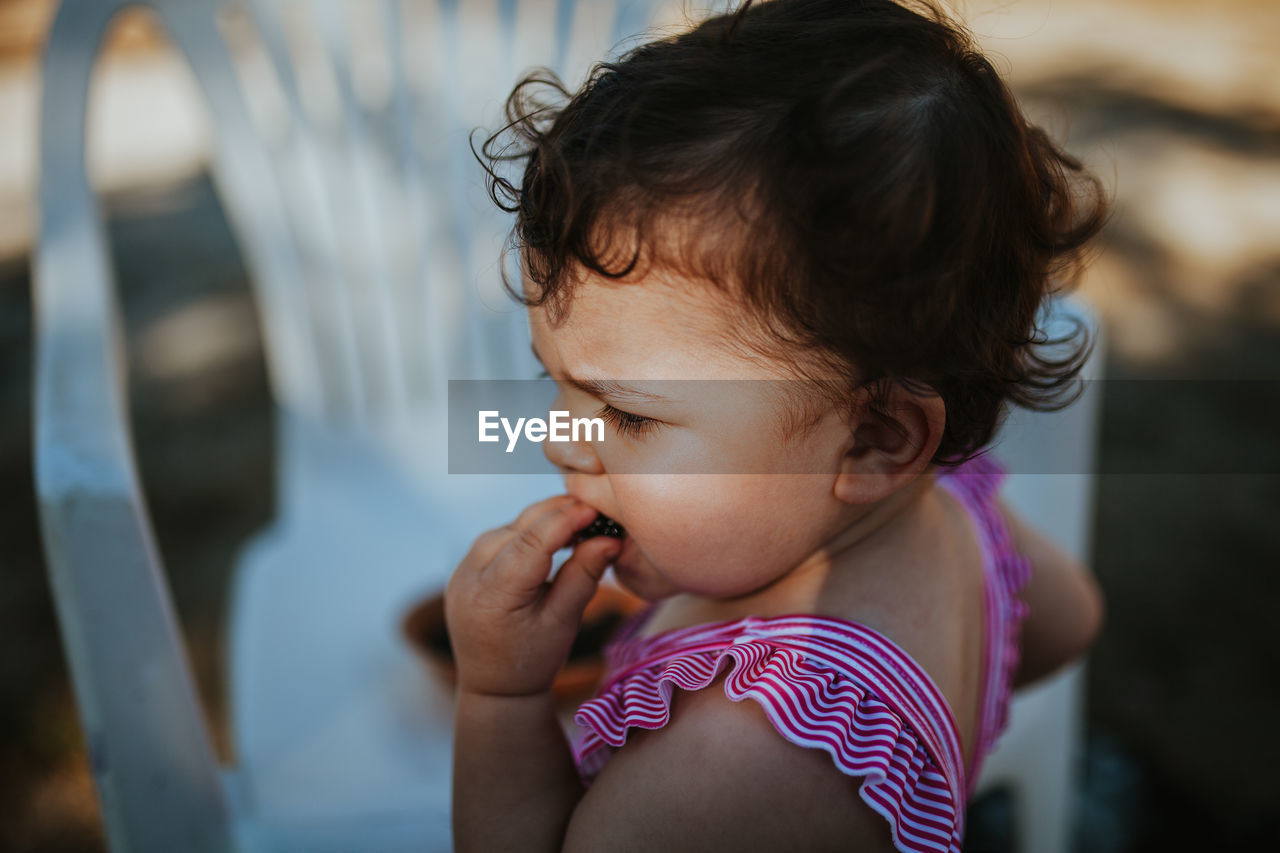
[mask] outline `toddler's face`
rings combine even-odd
[[[650,601],[680,592],[714,598],[739,597],[768,585],[815,553],[850,521],[850,506],[834,497],[832,487],[850,440],[847,427],[833,409],[806,438],[785,445],[775,437],[786,410],[798,406],[798,389],[777,381],[792,378],[785,365],[731,351],[729,332],[746,321],[739,310],[706,284],[651,276],[641,283],[620,284],[589,275],[574,291],[569,315],[554,327],[544,307],[529,309],[533,347],[560,391],[552,408],[569,411],[572,417],[604,417],[608,424],[604,442],[543,442],[544,453],[563,473],[566,491],[624,525],[628,535],[614,569],[620,583]],[[570,380],[608,380],[665,398],[645,401],[577,387]],[[772,382],[672,382],[655,380],[776,380]],[[627,415],[603,413],[607,404]],[[745,473],[685,473],[681,470]]]

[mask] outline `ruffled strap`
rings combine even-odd
[[[1030,578],[1031,566],[1015,549],[1012,537],[997,501],[998,492],[1007,475],[1003,466],[988,454],[983,454],[939,475],[938,482],[962,503],[975,520],[983,550],[1010,595],[1016,594]]]
[[[972,519],[983,555],[986,581],[985,596],[985,624],[986,648],[982,678],[983,696],[971,775],[975,782],[982,762],[1008,724],[1012,684],[1020,658],[1021,626],[1029,608],[1018,595],[1030,579],[1033,570],[1031,562],[1018,552],[996,496],[1007,474],[1003,466],[986,453],[940,475],[937,482],[962,504]]]
[[[725,693],[732,701],[757,700],[778,732],[793,744],[825,751],[843,774],[861,778],[860,797],[889,822],[895,846],[904,853],[960,850],[966,792],[960,742],[954,719],[939,690],[915,662],[884,636],[861,625],[825,617],[797,615],[767,618],[754,617],[674,632],[606,684],[597,697],[581,705],[573,719],[585,729],[573,752],[584,783],[590,784],[617,748],[625,744],[630,728],[659,729],[668,724],[674,690],[702,690],[725,672]]]
[[[943,468],[939,474],[939,480],[944,483],[960,484],[967,496],[977,503],[986,502],[994,498],[1007,475],[1007,471],[1001,463],[991,455],[989,450],[951,467]]]

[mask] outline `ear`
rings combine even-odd
[[[897,382],[887,382],[880,389],[880,406],[873,407],[869,404],[870,392],[864,390],[857,417],[851,422],[850,446],[841,460],[841,468],[834,485],[834,495],[840,500],[853,504],[871,504],[879,501],[911,482],[929,465],[941,441],[946,421],[946,409],[942,398],[928,388],[912,390]]]

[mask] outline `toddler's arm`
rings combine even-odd
[[[564,494],[530,505],[512,523],[481,534],[451,578],[445,592],[445,613],[458,673],[453,768],[453,827],[455,848],[460,851],[519,850],[560,850],[566,824],[584,790],[564,735],[557,721],[551,684],[567,657],[583,611],[608,563],[617,554],[618,542],[599,536],[578,544],[553,581],[549,579],[553,555],[598,514],[594,509]]]
[[[1032,575],[1021,596],[1030,609],[1023,626],[1021,660],[1013,685],[1019,687],[1042,678],[1083,654],[1095,640],[1103,622],[1103,599],[1097,583],[1088,569],[1033,528],[1005,505],[1001,506],[1018,551],[1032,562]]]

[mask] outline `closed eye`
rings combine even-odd
[[[654,431],[661,425],[660,421],[620,410],[606,403],[595,416],[600,418],[615,426],[619,433],[630,438],[640,438]]]
[[[629,438],[638,439],[656,430],[662,422],[618,409],[607,402],[595,416],[614,426],[620,434]],[[551,378],[549,372],[544,369],[538,373],[537,378],[544,379]]]

